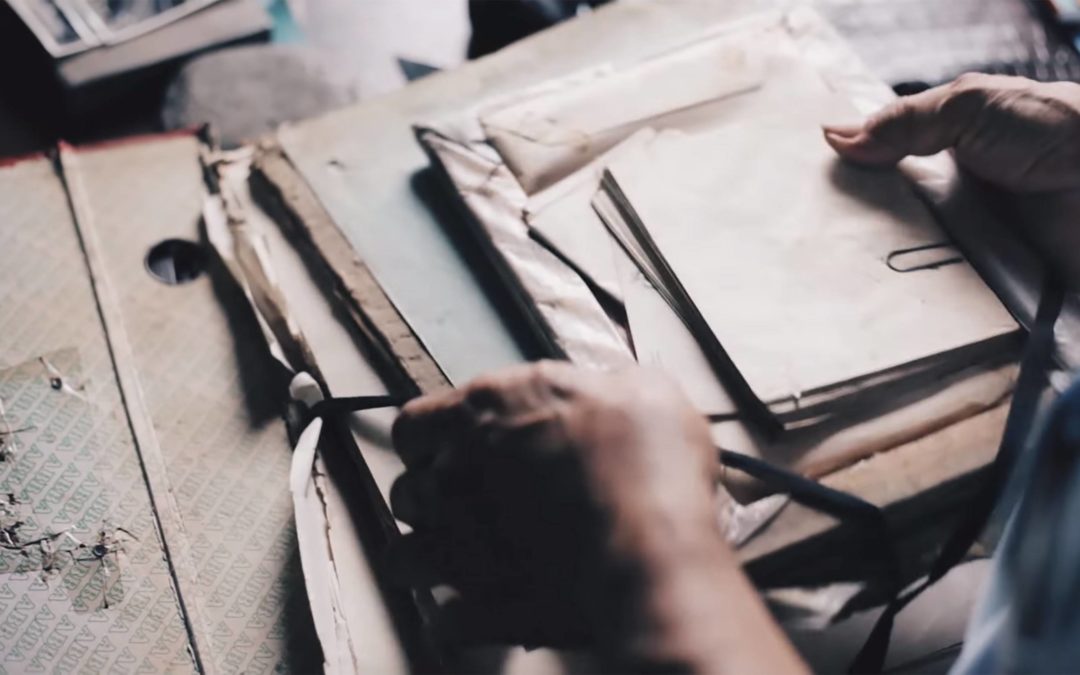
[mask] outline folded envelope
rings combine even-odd
[[[762,80],[761,64],[753,47],[754,34],[743,31],[726,38],[706,40],[649,60],[636,69],[599,70],[586,86],[547,92],[543,95],[515,101],[509,105],[481,112],[480,122],[489,141],[498,151],[527,194],[533,194],[586,164],[589,160],[622,140],[629,130],[662,116],[754,89]],[[598,100],[618,101],[614,106],[596,106]]]

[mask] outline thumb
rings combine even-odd
[[[974,121],[985,101],[984,88],[979,77],[965,76],[952,83],[933,88],[915,95],[899,98],[888,105],[860,126],[823,126],[826,142],[843,158],[857,163],[875,166],[890,166],[909,155],[925,156],[935,154],[956,144],[961,135]]]

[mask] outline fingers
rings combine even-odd
[[[439,475],[433,471],[415,469],[406,472],[394,482],[390,494],[390,504],[392,512],[397,519],[408,524],[414,528],[437,526],[438,515],[442,512],[439,505],[443,498],[440,494]]]
[[[857,163],[875,166],[890,166],[909,155],[925,156],[934,154],[957,144],[961,137],[972,125],[993,91],[1026,86],[1026,81],[1019,78],[1009,78],[974,74],[962,76],[953,82],[910,96],[900,98],[887,106],[861,126],[827,126],[823,129],[826,141],[843,158]]]
[[[392,440],[395,448],[407,467],[411,468],[425,465],[448,444],[455,442],[468,426],[470,414],[464,403],[465,393],[456,389],[415,399],[406,404],[392,427]]]
[[[474,528],[466,527],[448,530],[419,531],[405,535],[391,542],[383,556],[381,569],[392,583],[406,588],[428,588],[438,585],[448,585],[468,595],[481,598],[504,597],[521,586],[521,577],[512,566],[507,566],[493,548],[490,541]]]
[[[588,624],[584,616],[574,607],[573,598],[528,598],[505,599],[506,593],[489,593],[480,598],[478,594],[450,600],[439,609],[434,628],[437,639],[442,643],[463,646],[487,644],[538,645],[567,648],[582,647],[590,643]],[[446,546],[429,538],[408,535],[391,546],[384,561],[387,578],[392,582],[408,588],[429,588],[440,584],[453,583],[458,564],[448,557]]]
[[[900,98],[887,106],[861,126],[850,127],[825,127],[824,132],[826,141],[845,159],[865,165],[891,165],[911,154],[933,154],[955,143],[959,128],[940,114],[943,103],[950,94],[948,86],[942,86],[912,96]]]
[[[392,432],[394,446],[408,468],[426,465],[441,452],[467,445],[474,440],[471,436],[493,418],[511,416],[517,412],[531,410],[542,406],[556,382],[580,378],[579,373],[566,363],[541,362],[508,368],[496,374],[479,377],[465,387],[418,398],[406,404],[394,425]]]
[[[401,537],[390,544],[385,553],[382,567],[388,578],[394,584],[408,588],[428,588],[449,581],[452,574],[449,558],[450,554],[443,538],[428,533],[413,533]]]
[[[488,602],[465,599],[454,599],[440,609],[435,628],[438,637],[443,643],[459,645],[502,644],[540,645],[565,648],[583,647],[591,642],[585,617],[576,616],[564,606],[548,606],[534,599],[514,601],[496,601]]]

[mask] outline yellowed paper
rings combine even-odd
[[[587,84],[551,95],[526,99],[505,107],[481,113],[480,120],[489,141],[493,144],[527,193],[531,194],[582,166],[625,136],[626,129],[641,125],[659,116],[751,90],[761,83],[761,64],[750,35],[741,34],[731,37],[708,40],[646,61],[636,68],[601,72]],[[619,103],[613,106],[596,106],[597,97]]]
[[[867,170],[841,163],[817,132],[820,117],[834,102],[819,100],[820,110],[768,120],[748,119],[708,134],[694,135],[665,132],[635,158],[623,157],[607,167],[641,222],[629,224],[647,231],[653,256],[662,256],[685,293],[679,303],[692,302],[705,322],[694,330],[711,330],[760,400],[767,401],[799,396],[927,357],[1017,332],[1017,324],[974,270],[965,263],[902,274],[887,265],[891,253],[947,242],[945,234],[898,174]]]

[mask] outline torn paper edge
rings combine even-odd
[[[316,418],[302,431],[295,447],[290,470],[290,490],[293,500],[302,569],[317,635],[323,650],[325,672],[331,675],[360,672],[349,634],[337,571],[328,534],[330,525],[326,513],[324,470],[318,457],[317,448],[323,425],[322,418]],[[310,407],[323,398],[319,385],[309,374],[301,372],[294,377],[290,386],[290,398]]]
[[[313,621],[323,654],[325,672],[339,675],[361,672],[360,661],[346,618],[347,612],[333,552],[328,512],[326,472],[318,452],[323,420],[316,418],[301,432],[293,453],[289,476],[301,565]],[[249,226],[238,203],[230,200],[227,180],[220,175],[223,191],[209,197],[203,207],[208,238],[229,271],[243,291],[258,320],[269,350],[294,377],[290,387],[290,398],[309,408],[324,397],[316,377],[303,369],[315,367],[303,333],[294,320],[276,278],[265,240]],[[210,171],[227,170],[228,158],[204,157]],[[247,166],[251,156],[234,157],[239,166]]]

